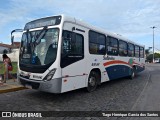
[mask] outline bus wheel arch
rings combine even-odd
[[[90,92],[94,91],[97,87],[99,84],[100,86],[101,80],[101,74],[100,69],[96,68],[91,70],[88,78],[87,87],[87,91]]]

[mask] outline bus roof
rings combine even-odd
[[[105,34],[105,35],[114,37],[118,39],[123,40],[130,43],[144,47],[145,47],[145,46],[134,42],[116,33],[113,33],[103,29],[96,27],[85,22],[81,20],[77,19],[76,18],[64,15],[61,15],[63,20],[63,21],[67,21],[72,22],[84,27],[88,28],[97,32],[99,32]]]
[[[99,32],[106,35],[107,36],[109,36],[114,37],[118,39],[123,40],[130,43],[144,47],[146,46],[142,45],[141,45],[130,40],[118,34],[110,32],[106,30],[96,27],[85,22],[81,20],[77,19],[73,17],[67,16],[63,14],[59,15],[51,16],[40,18],[29,22],[25,25],[25,29],[27,25],[33,22],[34,23],[36,21],[41,21],[43,19],[50,19],[58,16],[62,16],[61,20],[64,22],[65,21],[71,22],[81,26],[97,32]]]

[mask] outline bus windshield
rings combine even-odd
[[[21,43],[20,53],[19,60],[20,64],[33,65],[46,65],[52,63],[56,60],[57,52],[58,41],[59,29],[57,28],[52,28],[50,29],[46,29],[34,31],[28,31],[23,33]]]

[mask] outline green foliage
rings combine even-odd
[[[160,54],[158,53],[156,53],[154,54],[155,58],[160,58]]]
[[[145,52],[146,55],[150,54],[149,53],[149,49],[146,49]]]
[[[147,59],[148,62],[152,62],[153,60],[153,54],[149,54],[151,55],[148,55],[146,59]],[[154,56],[154,60],[156,58],[160,58],[160,54],[159,53],[155,53]]]
[[[17,62],[12,62],[13,70],[9,72],[12,73],[17,73]],[[1,66],[0,70],[0,74],[4,74],[4,66],[3,62],[0,62],[0,68]]]

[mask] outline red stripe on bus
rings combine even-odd
[[[115,61],[110,61],[103,64],[105,66],[107,66],[113,64],[125,64],[130,65],[126,62],[118,60],[113,60]]]

